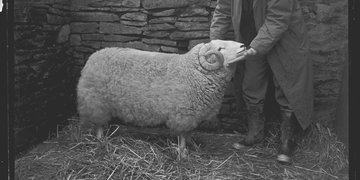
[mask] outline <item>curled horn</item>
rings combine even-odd
[[[199,63],[202,68],[209,71],[213,71],[218,69],[223,66],[224,58],[222,54],[210,44],[205,44],[200,48],[199,53]]]

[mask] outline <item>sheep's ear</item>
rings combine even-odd
[[[199,54],[199,63],[205,70],[212,71],[216,70],[222,67],[223,66],[224,58],[222,54],[214,47],[209,43],[208,44],[204,44],[200,49]]]

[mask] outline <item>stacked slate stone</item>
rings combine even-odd
[[[313,1],[299,0],[304,13],[310,39],[310,57],[313,61],[314,72],[315,112],[315,119],[325,125],[331,125],[331,123],[335,118],[335,111],[342,79],[342,70],[344,62],[347,60],[348,28],[348,6],[347,1]]]
[[[74,57],[78,60],[80,66],[84,64],[88,56],[96,50],[106,47],[129,47],[143,50],[174,53],[182,53],[186,52],[196,44],[209,41],[209,29],[212,13],[217,1],[203,0],[196,1],[186,0],[142,0],[119,0],[115,1],[101,0],[76,1],[72,3],[71,16],[71,31],[70,42],[74,53]]]

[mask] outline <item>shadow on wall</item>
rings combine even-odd
[[[20,0],[15,0],[14,5],[14,68],[14,123],[15,149],[16,153],[20,152],[28,147],[49,137],[49,135],[57,129],[57,125],[60,124],[70,116],[75,113],[75,87],[74,66],[69,49],[69,37],[70,31],[67,11],[69,10],[69,5],[67,0],[50,3],[47,1],[40,1],[32,2]]]

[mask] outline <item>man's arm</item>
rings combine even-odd
[[[296,0],[269,0],[268,3],[267,13],[264,24],[262,26],[259,30],[257,35],[251,43],[250,46],[255,49],[257,53],[261,54],[265,54],[269,52],[276,43],[281,38],[283,34],[288,28],[295,1]]]
[[[217,39],[225,39],[225,36],[231,24],[231,0],[217,0],[217,5],[215,9],[210,28],[210,40]]]

